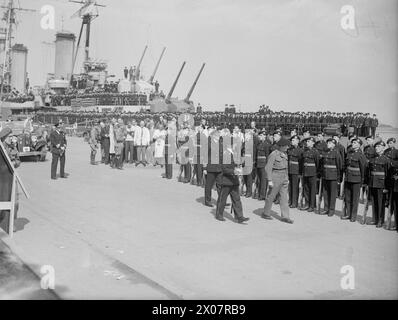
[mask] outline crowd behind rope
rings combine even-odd
[[[213,128],[221,126],[232,130],[236,124],[242,130],[250,127],[250,123],[255,121],[258,128],[264,129],[268,131],[273,131],[278,128],[282,128],[283,134],[288,135],[294,128],[300,134],[308,130],[312,132],[323,132],[329,125],[335,125],[339,127],[343,135],[355,134],[358,136],[365,137],[369,135],[375,136],[376,128],[380,125],[375,113],[372,117],[367,113],[354,113],[350,112],[346,113],[318,112],[285,112],[281,111],[277,112],[265,109],[255,113],[239,112],[240,113],[209,112],[193,113],[194,125],[199,125],[203,119],[208,126]],[[180,113],[152,113],[148,111],[140,112],[104,112],[94,111],[90,112],[78,111],[67,111],[63,112],[37,112],[35,115],[35,120],[45,123],[54,123],[61,119],[67,124],[72,124],[77,123],[89,127],[93,126],[96,121],[107,118],[122,118],[124,125],[133,120],[137,122],[144,121],[148,124],[151,120],[156,123],[159,122],[160,117],[170,120],[178,117]]]
[[[254,120],[243,131],[237,123],[230,130],[227,125],[221,126],[211,125],[202,117],[198,125],[161,115],[156,119],[127,120],[127,125],[121,117],[117,118],[98,120],[85,138],[90,146],[90,160],[92,165],[97,165],[96,158],[97,151],[101,153],[101,163],[123,171],[125,162],[136,166],[159,165],[165,168],[164,178],[173,179],[173,164],[179,164],[178,181],[205,187],[205,206],[212,206],[211,190],[215,185],[218,193],[216,219],[223,221],[223,211],[226,204],[226,198],[230,195],[235,216],[238,222],[244,222],[240,196],[251,197],[265,202],[263,219],[272,219],[270,212],[273,203],[280,203],[283,222],[293,223],[289,216],[289,207],[332,217],[336,214],[336,199],[341,196],[344,206],[341,217],[356,223],[361,193],[367,206],[371,202],[372,212],[371,220],[366,223],[381,228],[385,222],[385,206],[389,207],[389,211],[397,220],[398,180],[398,152],[395,138],[390,138],[385,142],[371,134],[366,137],[365,143],[354,133],[350,133],[348,146],[344,147],[340,142],[341,134],[337,133],[327,140],[321,131],[313,132],[305,130],[301,138],[296,129],[291,130],[289,139],[284,138],[283,127],[277,128],[273,131],[258,128]],[[391,222],[390,215],[385,228],[392,229]],[[362,221],[366,222],[366,213]],[[223,160],[229,158],[230,162]]]

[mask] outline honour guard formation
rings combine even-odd
[[[225,207],[231,207],[237,222],[241,223],[250,219],[243,216],[241,197],[252,198],[264,202],[263,218],[267,220],[273,219],[270,213],[273,205],[281,205],[281,221],[292,225],[293,221],[289,216],[289,208],[333,217],[339,211],[342,220],[357,221],[359,202],[365,203],[361,223],[381,227],[386,223],[386,230],[397,230],[390,220],[396,221],[397,157],[396,141],[393,137],[383,143],[371,126],[379,124],[367,115],[361,123],[364,127],[360,130],[346,130],[360,115],[356,114],[350,122],[338,117],[333,118],[330,112],[323,113],[324,118],[341,121],[341,126],[325,138],[325,131],[311,132],[320,124],[301,125],[302,120],[311,116],[299,114],[292,115],[292,121],[281,118],[274,118],[274,113],[267,108],[267,114],[262,108],[257,114],[236,115],[203,113],[189,114],[144,114],[140,113],[122,114],[115,118],[113,113],[93,114],[88,123],[93,125],[82,134],[90,147],[90,163],[97,166],[96,155],[100,151],[102,163],[116,169],[123,170],[123,164],[164,167],[163,178],[173,179],[173,164],[179,164],[177,180],[183,183],[190,183],[204,188],[204,205],[212,208],[212,188],[217,194],[215,218],[224,222],[223,214]],[[60,161],[60,177],[65,178],[69,175],[65,173],[66,130],[63,122],[66,114],[69,124],[72,114],[60,112],[50,116],[55,123],[48,139],[49,149],[52,153],[51,178],[56,179],[57,166]],[[34,118],[42,124],[50,115],[37,113]],[[339,142],[345,132],[348,136],[346,148]],[[342,199],[343,208],[336,208],[336,198]],[[367,218],[369,206],[372,206],[372,216]],[[74,120],[83,114],[76,113]],[[363,140],[358,136],[368,134]],[[233,202],[228,204],[228,197]],[[300,120],[294,122],[294,117]]]

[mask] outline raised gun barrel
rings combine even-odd
[[[178,74],[176,79],[173,84],[168,95],[167,94],[166,102],[170,102],[171,97],[173,93],[177,83],[182,72],[184,67],[185,67],[186,62],[184,61],[180,70]]]
[[[160,64],[161,60],[166,49],[166,47],[164,47],[161,54],[159,59],[151,76],[149,80],[149,84],[150,83],[152,84],[156,73]]]
[[[193,92],[193,91],[195,88],[199,78],[205,66],[205,64],[204,62],[193,84],[185,99],[184,100],[185,102],[189,104],[189,100]]]
[[[140,71],[140,67],[146,52],[148,46],[146,45],[144,49],[143,53],[140,59],[136,69],[136,80],[139,80]]]

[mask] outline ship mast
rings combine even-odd
[[[86,26],[85,45],[85,58],[84,62],[88,62],[89,60],[90,35],[91,25],[92,21],[99,16],[97,7],[107,7],[104,5],[98,4],[93,0],[86,0],[80,1],[68,0],[72,2],[84,5],[71,17],[75,17],[79,16],[82,20],[82,22],[76,49],[73,59],[72,66],[71,80],[72,82],[74,69],[81,39],[84,26]],[[93,12],[92,8],[96,8],[96,13]]]
[[[4,85],[11,85],[11,78],[12,52],[13,26],[16,22],[16,11],[34,12],[37,10],[28,9],[14,6],[14,0],[9,0],[7,6],[0,6],[0,8],[6,9],[6,11],[3,20],[7,21],[6,22],[6,26],[5,30],[0,33],[5,34],[4,58],[2,62],[2,72],[0,90],[0,98],[3,94]]]

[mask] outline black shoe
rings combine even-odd
[[[270,220],[274,220],[273,219],[270,215],[264,213],[260,216],[264,219]]]
[[[307,212],[313,212],[316,210],[313,208],[309,208],[308,207]]]
[[[57,178],[56,177],[52,178],[54,177],[51,177],[52,180],[57,180]]]
[[[351,218],[348,216],[341,216],[342,221],[343,220],[347,220]]]
[[[330,217],[334,216],[334,212],[330,212],[329,210],[328,217]]]
[[[257,199],[260,201],[265,201],[265,197],[261,197]]]
[[[236,219],[238,223],[242,223],[247,221],[250,219],[247,217],[241,217]]]
[[[226,221],[224,217],[221,216],[221,217],[216,216],[216,219],[220,221]]]
[[[286,223],[293,224],[293,220],[289,219],[291,218],[286,218],[282,217],[281,220],[281,221]]]
[[[381,222],[380,224],[379,222],[376,226],[376,228],[381,228],[382,226]]]
[[[350,221],[352,222],[356,222],[356,218],[351,218]]]
[[[307,212],[310,208],[309,206],[305,206],[301,208],[298,208],[303,211],[307,210]],[[313,209],[313,208],[310,209],[314,210]]]
[[[60,178],[66,179],[68,177],[66,176],[60,176]]]
[[[214,205],[210,203],[205,202],[205,204],[203,205],[210,207],[214,207]]]
[[[297,208],[297,205],[291,205],[290,208],[293,209]]]
[[[368,225],[376,225],[376,223],[377,222],[371,221],[366,224]]]
[[[95,163],[91,162],[91,165],[98,165],[98,163],[97,163],[93,162]]]
[[[318,213],[321,215],[325,215],[329,213],[329,211],[327,210],[322,210]]]

